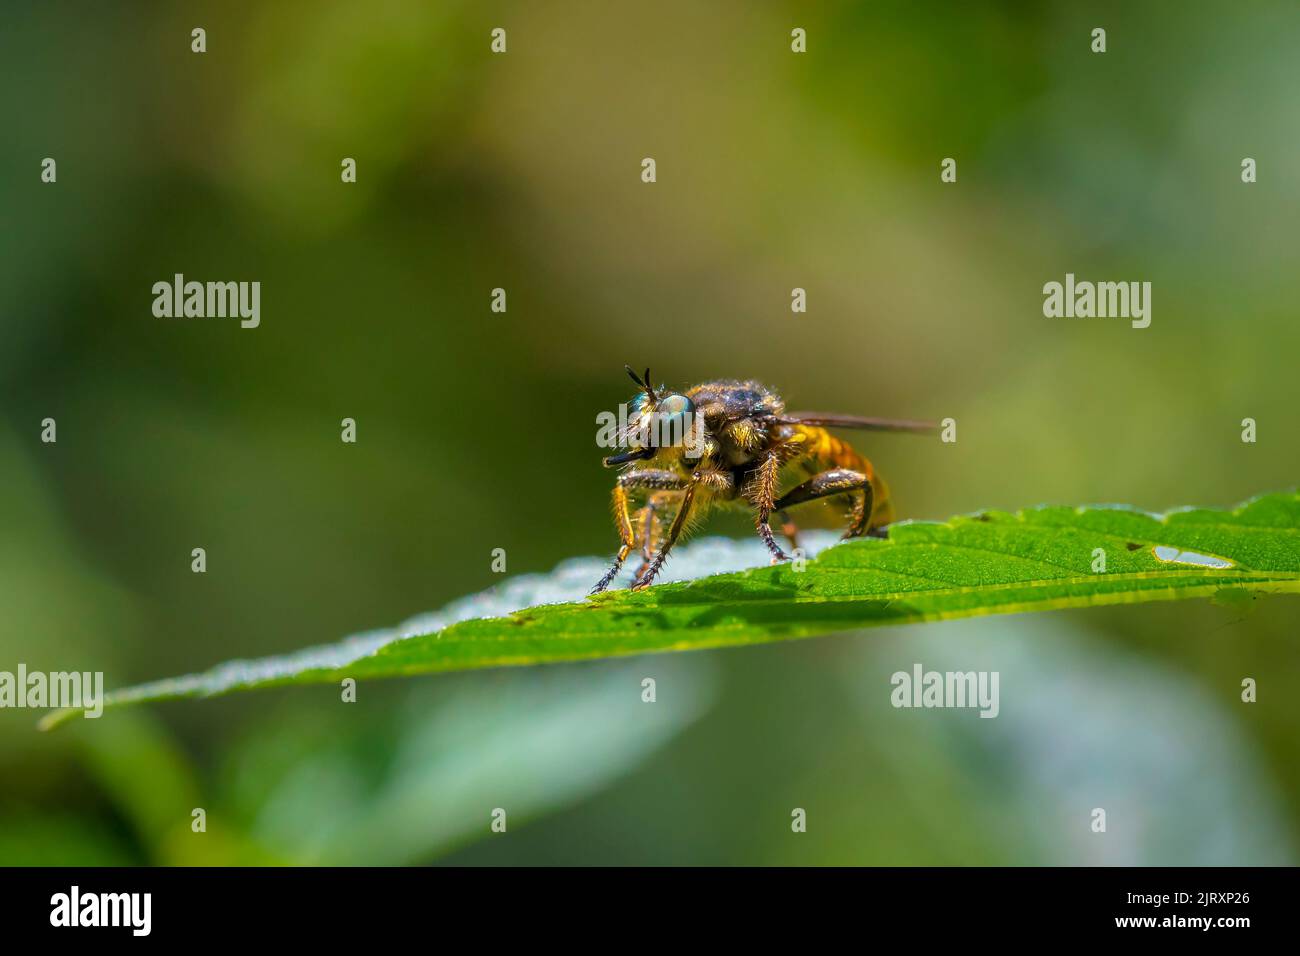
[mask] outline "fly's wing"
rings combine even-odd
[[[931,422],[887,419],[814,412],[795,412],[778,415],[767,416],[766,420],[777,424],[804,425],[824,427],[920,433],[932,433],[938,431],[938,425]]]

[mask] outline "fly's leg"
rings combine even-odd
[[[688,521],[688,511],[691,501],[697,492],[702,495],[701,506],[707,506],[706,502],[718,499],[729,500],[734,497],[735,487],[734,479],[731,473],[715,469],[704,469],[694,473],[688,484],[683,483],[687,493],[660,549],[654,557],[650,557],[655,547],[654,541],[647,540],[644,544],[646,561],[639,570],[634,580],[633,589],[639,589],[649,585],[657,574]],[[655,506],[655,528],[660,528],[671,496],[667,494],[653,495],[647,506]]]
[[[774,510],[780,510],[780,506],[774,501],[781,464],[779,457],[774,454],[769,454],[758,467],[750,487],[750,491],[756,511],[756,530],[772,555],[773,563],[790,559],[775,541],[770,525],[770,516]]]
[[[684,528],[691,509],[698,483],[692,480],[686,487],[676,515],[663,543],[642,574],[637,577],[632,586],[632,590],[639,590],[648,586],[658,573],[666,559],[669,552]]]
[[[628,509],[628,496],[626,490],[621,481],[615,484],[613,492],[613,505],[615,520],[620,537],[621,545],[611,566],[589,593],[594,594],[606,590],[621,568],[634,543],[634,537]]]
[[[629,488],[647,488],[655,490],[679,490],[687,486],[687,481],[676,473],[664,470],[646,469],[626,472],[618,476],[612,495],[614,515],[620,538],[621,545],[610,568],[590,592],[594,594],[606,590],[620,570],[626,558],[635,544],[635,536],[629,511]]]
[[[854,504],[850,524],[843,537],[847,539],[860,536],[867,532],[873,507],[874,493],[867,476],[859,472],[847,469],[833,469],[817,474],[783,496],[775,505],[778,510],[809,501],[834,495],[860,491],[861,495],[854,495]]]
[[[659,532],[662,523],[658,513],[667,507],[668,495],[660,493],[651,495],[647,500],[646,504],[637,517],[637,522],[641,529],[640,536],[642,561],[633,578],[638,580],[646,571],[655,553],[659,539]]]

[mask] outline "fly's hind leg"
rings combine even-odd
[[[873,489],[866,475],[860,472],[847,469],[831,469],[818,474],[793,489],[774,503],[777,511],[802,503],[839,494],[853,494],[854,502],[850,524],[843,537],[847,538],[858,537],[867,532],[873,508]]]

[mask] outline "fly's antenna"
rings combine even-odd
[[[649,367],[646,368],[643,376],[639,376],[630,366],[625,364],[625,369],[629,376],[637,385],[645,390],[651,401],[657,401],[657,396],[651,383]]]

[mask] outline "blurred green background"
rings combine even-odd
[[[0,669],[103,670],[110,687],[337,639],[492,586],[491,549],[505,547],[511,575],[614,549],[594,416],[630,397],[624,361],[679,387],[714,377],[759,377],[799,406],[875,415],[958,419],[956,446],[883,435],[861,443],[893,486],[902,518],[1053,502],[1223,506],[1295,483],[1300,117],[1300,10],[1292,3],[1135,4],[423,2],[7,3],[0,28],[4,138],[0,164]],[[348,706],[330,686],[119,711],[50,735],[34,732],[36,712],[0,710],[0,863],[1296,863],[1300,801],[1296,600],[1277,598],[1247,614],[1197,602],[982,620],[732,651],[364,685]],[[1001,669],[1003,716],[892,710],[888,675],[917,661],[932,669]],[[262,282],[262,324],[153,318],[151,285],[173,276]],[[1153,324],[1043,318],[1041,287],[1064,276],[1152,282]],[[1087,830],[1093,806],[1111,814],[1104,838]],[[508,834],[488,832],[493,807],[510,809]],[[641,677],[659,680],[658,704],[640,704]],[[1242,677],[1259,680],[1259,703],[1239,702]],[[791,808],[808,810],[808,834],[790,833]],[[958,183],[940,184],[939,162],[957,158]],[[207,548],[208,573],[190,573],[191,548]],[[808,289],[808,314],[790,313],[793,287]],[[339,442],[341,418],[357,419],[358,443]],[[708,531],[744,535],[744,520],[717,520]],[[1089,52],[1094,26],[1108,29],[1108,53]],[[341,158],[357,159],[358,183],[340,183]],[[57,419],[58,444],[40,443],[42,418]],[[790,53],[791,28],[807,30],[808,53]],[[1259,183],[1240,182],[1244,156],[1258,160]],[[508,30],[508,54],[488,51],[496,26]],[[57,185],[38,179],[45,156],[58,160]],[[508,313],[489,311],[492,288],[507,289]],[[1245,416],[1260,423],[1256,445],[1239,440]],[[657,159],[658,183],[639,181],[644,156]],[[206,28],[208,53],[189,51],[193,27]],[[207,833],[190,832],[192,808],[207,810]]]

